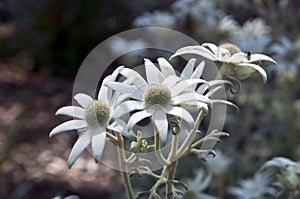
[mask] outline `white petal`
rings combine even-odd
[[[213,61],[217,61],[217,57],[209,50],[206,48],[202,46],[196,45],[198,46],[189,46],[178,49],[170,58],[171,59],[175,57],[176,56],[187,54],[196,54],[204,57],[209,59]]]
[[[149,85],[144,85],[140,87],[135,89],[136,90],[132,93],[131,98],[139,100],[143,100],[143,97],[145,90],[148,86]]]
[[[166,86],[170,89],[181,80],[178,76],[169,76],[161,83]]]
[[[58,115],[66,115],[72,117],[83,119],[84,119],[84,109],[80,107],[76,106],[67,106],[63,107],[57,110],[55,114]]]
[[[194,125],[194,120],[190,113],[185,109],[181,107],[177,107],[171,106],[173,107],[169,106],[172,108],[168,108],[166,111],[168,114],[176,116],[180,118],[181,118],[186,121],[188,125],[192,128]]]
[[[237,66],[247,67],[251,68],[259,72],[263,79],[264,84],[267,80],[267,74],[263,68],[258,65],[254,64],[246,63],[242,63]],[[241,70],[243,70],[242,68]]]
[[[113,113],[113,116],[116,120],[116,118],[120,118],[121,117],[127,113],[128,113],[135,110],[140,110],[146,107],[144,105],[142,101],[128,100],[130,101],[126,101],[122,103],[117,106]]]
[[[154,112],[154,122],[159,133],[160,137],[163,142],[165,142],[167,138],[168,128],[168,124],[167,117],[165,112],[161,110],[158,110]]]
[[[85,120],[69,120],[71,121],[67,121],[57,126],[50,132],[49,137],[50,137],[57,134],[67,131],[79,129],[87,127],[87,124]]]
[[[215,54],[217,54],[218,47],[214,44],[212,43],[203,43],[202,46],[207,47]]]
[[[172,99],[172,104],[175,105],[176,105],[187,102],[196,101],[202,102],[207,104],[211,104],[211,103],[210,99],[202,95],[194,93],[186,93],[182,94],[173,98]]]
[[[230,58],[231,58],[231,54],[230,53],[227,49],[223,48],[219,48],[218,51],[217,56],[219,61],[224,62],[229,62]]]
[[[81,106],[85,108],[91,103],[94,101],[93,98],[90,97],[90,96],[83,93],[78,93],[80,94],[76,94],[74,97],[74,98]]]
[[[197,93],[202,94],[206,93],[205,92],[209,87],[209,85],[207,84],[203,84],[202,86],[201,84],[197,90]]]
[[[150,111],[149,109],[144,110],[139,112],[134,113],[130,118],[127,125],[128,130],[131,130],[133,127],[135,125],[140,121],[147,117],[151,116],[153,112],[154,111]]]
[[[246,56],[245,58],[245,53],[243,52],[238,52],[240,53],[235,53],[234,56],[233,54],[229,60],[230,63],[241,63],[244,59],[245,61]]]
[[[156,60],[158,61],[161,71],[165,77],[171,76],[172,75],[176,75],[176,73],[172,65],[164,58],[161,57]]]
[[[115,103],[113,103],[113,107],[115,107],[127,99],[129,99],[131,95],[130,93],[124,93],[126,94],[122,94],[115,98],[115,100],[113,97],[112,101]]]
[[[132,136],[132,132],[128,132],[127,129],[127,125],[123,120],[117,119],[113,122],[113,123],[108,126],[107,129],[109,129],[115,132],[121,133],[123,135],[127,137]]]
[[[183,79],[187,79],[191,78],[192,73],[193,73],[196,60],[197,59],[194,58],[190,59],[184,68],[181,74],[181,78]]]
[[[110,82],[111,75],[110,75],[106,77],[105,77],[100,88],[97,99],[100,100],[101,100],[106,103],[110,104],[111,99],[112,95],[112,89],[106,86],[107,83]]]
[[[275,60],[274,61],[271,57],[261,54],[251,54],[250,59],[251,60],[245,62],[249,62],[264,61],[269,61],[275,64],[277,64]]]
[[[223,86],[218,86],[214,88],[210,90],[208,90],[210,91],[205,94],[206,97],[210,97],[215,93],[220,90]]]
[[[208,82],[202,79],[186,79],[188,80],[184,80],[175,85],[171,90],[172,90],[172,96],[175,96],[185,91],[192,86],[193,86],[199,83],[206,83]]]
[[[106,85],[111,88],[121,93],[132,93],[135,89],[135,87],[131,85],[128,85],[124,83],[118,82],[107,82]]]
[[[191,79],[198,79],[202,76],[205,64],[205,61],[201,61],[199,65],[197,67],[193,73],[191,77]]]
[[[100,161],[105,145],[106,136],[106,132],[105,129],[101,129],[94,132],[93,131],[92,140],[92,147],[93,155],[96,160],[96,161]]]
[[[155,65],[148,59],[144,59],[145,68],[147,81],[149,84],[156,83],[162,83],[165,77],[163,75]]]
[[[127,68],[123,68],[121,72],[119,73],[121,74],[127,78],[130,79],[128,78],[133,78],[135,79],[134,84],[140,86],[147,84],[147,83],[141,75],[135,71],[131,69]]]
[[[91,141],[91,136],[89,130],[88,130],[81,135],[80,136],[74,145],[70,154],[68,161],[68,167],[71,168],[74,163],[78,158],[79,156],[90,143]]]
[[[231,106],[234,108],[238,111],[239,111],[239,110],[238,106],[231,102],[226,100],[217,99],[213,99],[211,100],[213,104],[218,103],[220,103]]]

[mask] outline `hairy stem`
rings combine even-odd
[[[126,158],[124,150],[124,141],[122,135],[118,133],[116,133],[117,140],[118,146],[118,152],[120,163],[120,167],[123,177],[126,190],[128,198],[129,199],[133,199],[134,197],[132,188],[128,173],[127,174],[126,163]]]
[[[176,155],[178,158],[183,157],[181,156],[186,153],[184,152],[189,149],[189,148],[196,136],[197,132],[197,131],[202,120],[204,116],[204,114],[202,110],[201,110],[198,115],[194,126],[192,130],[190,131],[185,140],[179,149],[178,148],[177,155]]]

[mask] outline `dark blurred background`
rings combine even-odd
[[[45,0],[41,1],[27,0],[1,0],[0,6],[0,198],[17,199],[51,198],[76,194],[82,198],[121,198],[125,197],[121,178],[119,173],[102,165],[96,165],[88,153],[84,153],[71,170],[67,168],[66,164],[69,153],[77,135],[73,132],[48,139],[48,134],[53,127],[68,118],[54,116],[55,111],[60,107],[71,103],[73,82],[77,71],[87,54],[102,41],[115,34],[135,27],[148,26],[161,26],[178,30],[192,37],[200,43],[205,42],[221,43],[227,41],[235,43],[240,46],[242,50],[266,54],[271,56],[278,62],[278,66],[264,65],[269,75],[268,83],[263,85],[259,76],[255,74],[243,84],[240,93],[234,96],[229,94],[229,99],[237,104],[241,110],[238,114],[230,112],[224,129],[232,135],[217,146],[221,150],[229,156],[232,162],[225,174],[212,180],[226,182],[220,187],[212,186],[207,191],[211,193],[221,193],[221,198],[231,198],[226,189],[237,184],[238,180],[249,176],[259,168],[263,162],[275,156],[285,156],[296,161],[300,160],[300,86],[299,82],[300,52],[300,25],[300,1],[278,0],[263,1],[259,0],[242,1],[234,0],[192,0],[184,1],[176,0],[156,1],[79,0],[75,1]],[[202,165],[199,159],[188,158],[187,165]],[[179,165],[179,178],[185,174],[180,169],[186,165]]]

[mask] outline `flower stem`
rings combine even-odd
[[[198,115],[193,129],[191,130],[187,136],[187,137],[179,149],[178,148],[177,155],[176,155],[178,158],[183,157],[181,156],[186,153],[184,152],[189,149],[189,148],[196,136],[197,132],[197,131],[202,120],[204,116],[204,114],[202,110],[201,110]]]
[[[118,144],[118,152],[120,163],[120,167],[123,177],[126,190],[128,198],[129,199],[133,199],[134,197],[132,188],[128,173],[127,174],[126,167],[126,158],[124,150],[124,141],[122,135],[118,133],[116,133],[117,140]]]

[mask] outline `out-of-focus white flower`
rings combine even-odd
[[[115,54],[122,54],[125,52],[129,52],[133,51],[133,53],[140,52],[147,46],[147,43],[141,39],[137,39],[129,40],[125,38],[119,37],[114,37],[109,43],[109,47],[111,51]],[[137,51],[138,50],[140,51]]]
[[[105,144],[106,137],[106,133],[107,129],[109,129],[122,134],[127,135],[125,122],[117,118],[112,114],[115,106],[116,106],[116,98],[117,94],[115,92],[113,96],[112,90],[104,85],[104,84],[108,82],[115,81],[119,73],[123,67],[118,67],[112,74],[108,76],[103,80],[103,84],[100,89],[97,100],[95,100],[91,97],[85,94],[81,93],[75,95],[74,98],[77,101],[81,107],[77,106],[66,106],[61,108],[57,110],[56,115],[65,115],[76,118],[72,120],[65,122],[57,126],[51,131],[49,135],[50,137],[63,132],[73,130],[78,130],[80,134],[78,139],[74,145],[68,160],[68,164],[69,168],[73,165],[85,148],[89,147],[91,144],[92,153],[96,161],[100,160],[102,155]]]
[[[208,168],[213,174],[218,175],[224,174],[227,170],[229,166],[232,162],[231,158],[226,155],[220,150],[217,149],[216,152],[216,156],[212,157],[213,156],[209,156],[207,159],[207,166]]]
[[[80,199],[80,197],[76,195],[72,195],[64,197],[60,196],[56,196],[52,199]]]
[[[238,30],[239,29],[239,25],[238,25],[237,21],[236,21],[231,17],[233,16],[227,16],[223,17],[219,23],[217,28],[219,28],[217,29],[223,32],[227,32],[232,34]]]
[[[200,79],[188,79],[182,80],[175,75],[171,75],[165,76],[149,59],[145,59],[145,68],[147,81],[139,74],[131,69],[130,76],[135,78],[136,85],[130,85],[118,82],[108,82],[106,85],[119,92],[129,94],[132,99],[121,103],[114,111],[114,115],[117,117],[122,117],[123,115],[136,110],[139,110],[131,116],[128,122],[128,130],[131,130],[137,123],[145,118],[152,117],[155,125],[159,133],[161,140],[165,142],[168,134],[168,121],[167,116],[174,116],[182,119],[192,128],[194,124],[194,120],[190,113],[180,105],[189,102],[199,102],[211,105],[211,102],[209,98],[203,95],[198,94],[189,90],[193,86],[197,84],[206,84],[207,81]]]
[[[200,22],[204,22],[209,25],[213,26],[217,24],[218,20],[219,17],[223,15],[222,11],[216,8],[216,6],[215,1],[207,0],[177,0],[172,4],[172,8],[174,13],[178,19],[180,19],[188,15],[192,16],[195,19]]]
[[[213,61],[217,61],[223,63],[221,70],[221,74],[224,75],[233,76],[240,80],[243,80],[247,78],[255,71],[259,72],[262,77],[265,83],[267,79],[267,75],[264,69],[257,64],[252,63],[254,62],[267,61],[271,62],[276,63],[273,59],[263,54],[252,54],[249,52],[242,52],[239,47],[235,45],[230,43],[226,43],[219,46],[211,43],[204,43],[201,45],[193,46],[189,46],[181,48],[175,52],[176,53],[170,57],[172,58],[179,55],[188,54],[194,54],[202,56]]]
[[[212,177],[212,175],[211,174],[204,171],[204,169],[201,169],[201,168],[197,170],[195,178],[186,180],[188,188],[189,188],[187,192],[185,194],[184,198],[193,199],[217,199],[217,197],[204,193],[202,192],[206,189],[207,189],[211,181]]]
[[[253,178],[248,179],[240,181],[239,186],[229,188],[229,192],[233,195],[234,195],[236,199],[258,199],[265,198],[266,195],[270,195],[273,196],[276,194],[276,190],[272,187],[270,185],[270,181],[269,176],[263,173],[256,173]]]
[[[134,20],[133,25],[136,27],[145,27],[149,26],[162,27],[170,28],[174,26],[176,22],[176,20],[174,16],[168,12],[158,11],[153,11],[155,12],[151,13],[148,12],[138,17]]]
[[[279,43],[273,44],[270,48],[271,52],[275,52],[276,59],[278,59],[278,67],[275,69],[281,72],[287,70],[293,73],[294,74],[296,74],[299,69],[300,65],[300,36],[297,40],[293,41],[292,41],[288,38],[284,36],[280,37]]]
[[[266,45],[271,41],[270,33],[271,29],[269,26],[267,26],[264,20],[259,18],[253,19],[255,20],[245,22],[242,27],[237,28],[233,33],[232,31],[232,37],[231,42],[238,44],[242,49],[252,52],[259,52],[265,50]]]
[[[262,166],[261,170],[266,171],[273,174],[275,178],[274,177],[273,185],[283,190],[283,191],[292,192],[299,194],[300,174],[300,164],[293,161],[287,158],[281,157],[276,157],[271,160],[268,161]]]

